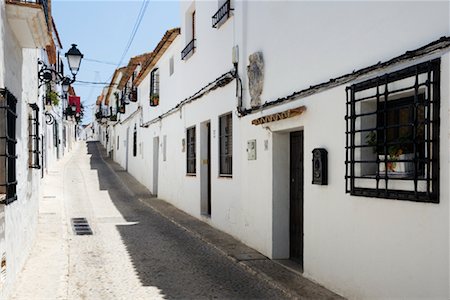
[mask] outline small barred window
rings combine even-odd
[[[40,159],[39,143],[40,139],[39,130],[39,107],[35,104],[30,104],[31,112],[29,116],[29,122],[28,126],[29,134],[29,141],[28,145],[29,151],[29,167],[32,168],[40,169],[40,162],[39,157]]]
[[[347,88],[346,143],[346,191],[352,195],[393,199],[439,203],[439,127],[440,97],[440,60],[433,60],[356,84]]]
[[[0,89],[0,193],[2,197],[0,203],[9,204],[17,200],[16,187],[17,183],[16,174],[16,161],[17,157],[16,152],[16,122],[17,116],[16,111],[17,99],[6,89]]]
[[[195,127],[190,127],[192,128],[187,129],[187,174],[195,174],[196,172],[196,134]]]

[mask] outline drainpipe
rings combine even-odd
[[[234,66],[234,75],[236,82],[236,88],[237,108],[237,112],[239,117],[243,116],[242,115],[242,82],[239,76],[238,66],[239,60],[239,49],[238,45],[235,45],[232,49],[232,62]]]

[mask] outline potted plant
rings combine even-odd
[[[159,104],[159,94],[152,94],[150,97],[150,106],[158,106]]]
[[[406,175],[412,173],[414,170],[414,153],[407,153],[407,142],[409,138],[405,136],[399,138],[399,142],[397,144],[393,145],[388,148],[388,155],[384,154],[378,154],[377,149],[377,136],[375,131],[371,131],[366,137],[367,144],[373,147],[373,151],[378,157],[379,165],[378,169],[379,173],[386,173],[386,167],[388,175]]]
[[[59,105],[59,95],[54,91],[51,90],[47,93],[46,98],[46,105],[50,105],[57,106]]]

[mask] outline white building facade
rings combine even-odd
[[[450,9],[448,2],[312,2],[182,1],[181,6],[181,30],[169,30],[144,62],[131,87],[137,89],[137,102],[113,95],[124,90],[105,92],[104,105],[123,111],[103,125],[109,136],[101,141],[113,154],[113,158],[154,194],[198,218],[236,237],[270,258],[296,260],[303,268],[305,276],[348,298],[448,298],[450,285],[449,238],[449,141]],[[112,84],[121,81],[120,76],[114,76]]]
[[[8,297],[29,253],[35,239],[38,215],[38,202],[40,195],[41,178],[45,175],[48,168],[67,150],[61,142],[64,138],[63,134],[73,130],[75,123],[69,120],[64,120],[62,112],[61,88],[59,84],[51,87],[53,102],[46,103],[51,91],[43,83],[39,72],[44,65],[56,71],[60,71],[62,67],[58,53],[63,50],[51,15],[51,1],[8,1],[0,1],[0,201],[0,298],[4,300]],[[63,140],[72,144],[75,140]],[[54,120],[57,125],[47,124]]]

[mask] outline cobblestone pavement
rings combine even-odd
[[[218,251],[157,213],[135,197],[104,162],[100,156],[97,145],[93,144],[81,145],[71,159],[64,163],[58,177],[63,184],[62,195],[64,209],[62,222],[66,222],[66,234],[61,235],[67,245],[64,249],[67,254],[67,263],[60,264],[67,269],[57,273],[59,279],[65,273],[66,282],[40,282],[40,287],[36,286],[39,276],[45,269],[33,269],[33,256],[27,262],[18,291],[14,294],[13,299],[29,299],[48,298],[48,294],[40,294],[39,289],[48,290],[48,286],[56,285],[51,299],[171,299],[240,298],[277,299],[286,298],[285,294],[247,272]],[[73,234],[69,219],[83,217],[87,219],[93,231],[92,236],[78,236]],[[33,278],[33,274],[35,279],[27,283],[22,279]]]

